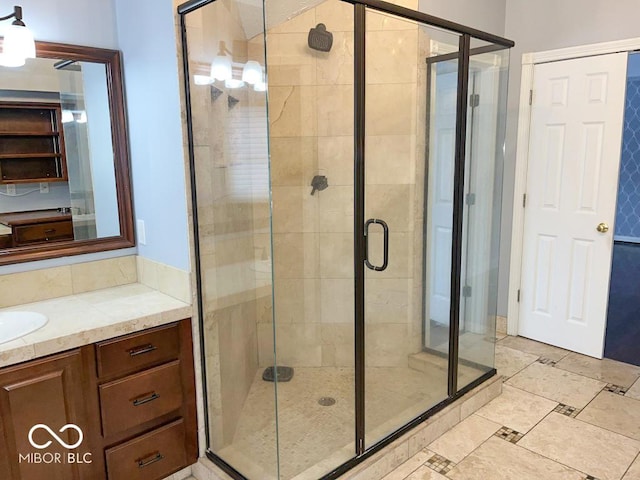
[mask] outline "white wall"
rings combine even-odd
[[[173,7],[171,0],[115,0],[119,45],[123,53],[126,96],[131,157],[135,213],[136,219],[145,221],[146,245],[138,245],[139,255],[186,271],[190,270],[185,174],[180,97],[181,86],[179,82]]]
[[[419,0],[419,10],[422,12],[494,34],[496,35],[503,36],[505,28],[505,12],[507,0]]]
[[[0,17],[11,13],[14,4],[20,4],[23,8],[24,22],[32,31],[37,40],[63,43],[68,43],[107,48],[118,48],[115,20],[114,0],[21,0],[14,2],[2,2]]]
[[[515,159],[522,53],[540,51],[585,44],[640,37],[640,29],[637,22],[640,17],[640,2],[636,0],[507,0],[505,36],[515,41],[516,45],[511,52],[511,60],[507,125],[506,155],[504,177],[503,212],[498,313],[506,316],[509,282],[509,264],[512,217],[513,192],[515,177]],[[518,288],[515,282],[510,288]]]

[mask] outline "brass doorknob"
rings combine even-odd
[[[599,223],[597,227],[597,231],[601,233],[605,233],[609,230],[609,226],[605,223]]]

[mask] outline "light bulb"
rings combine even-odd
[[[83,124],[87,123],[87,116],[86,111],[81,111],[77,120],[77,123]]]
[[[211,77],[217,80],[226,81],[232,77],[232,69],[231,58],[223,55],[219,55],[214,58],[211,67]]]
[[[260,81],[254,85],[254,91],[259,92],[265,92],[267,88],[267,86],[266,82],[264,82]]]
[[[252,85],[262,81],[262,69],[259,63],[250,59],[245,65],[243,69],[242,79],[243,81]]]
[[[230,78],[226,80],[225,81],[225,86],[226,88],[235,89],[243,87],[245,84],[245,82],[241,80]]]
[[[70,123],[74,121],[74,119],[73,112],[69,110],[62,110],[62,117],[61,119],[62,123]]]
[[[0,60],[4,66],[19,66],[24,65],[26,58],[35,58],[36,53],[35,48],[35,43],[33,35],[27,27],[13,24],[4,28],[3,32],[4,36],[2,60]]]

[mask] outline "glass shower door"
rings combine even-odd
[[[463,388],[482,374],[494,368],[495,356],[495,330],[497,310],[497,297],[502,179],[502,161],[505,131],[506,89],[509,59],[509,51],[483,41],[473,40],[471,44],[469,64],[469,101],[467,109],[467,125],[465,167],[465,191],[462,259],[463,271],[460,300],[460,328],[458,362],[458,389]]]
[[[432,78],[426,59],[437,53],[458,52],[459,36],[389,14],[366,10],[365,123],[364,170],[366,257],[364,308],[364,369],[365,449],[370,447],[448,397],[448,362],[453,202],[453,172],[456,130],[457,80],[458,73],[457,54],[443,69],[447,76],[440,80],[438,92],[427,98],[427,84]],[[434,316],[429,328],[423,332],[423,311]],[[431,351],[423,351],[424,336],[438,348]],[[427,136],[428,122],[433,122],[433,135]],[[424,296],[425,284],[431,287],[432,296]],[[434,156],[426,155],[429,148],[438,153]],[[425,188],[430,181],[434,189]]]
[[[269,133],[272,201],[274,315],[276,366],[292,373],[292,377],[277,382],[277,431],[279,479],[316,480],[354,457],[354,450],[354,284],[353,71],[354,27],[353,6],[339,0],[329,0],[289,18],[282,17],[290,6],[275,0],[266,3],[266,60],[268,68]],[[309,40],[309,31],[323,23],[334,40],[329,52],[317,50]],[[259,325],[259,338],[273,339],[270,323]],[[274,350],[266,342],[265,359]]]

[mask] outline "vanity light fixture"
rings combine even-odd
[[[217,80],[225,81],[231,78],[232,74],[232,66],[230,57],[223,55],[219,55],[214,58],[211,67],[211,77]]]
[[[210,75],[213,79],[218,80],[225,81],[232,78],[232,60],[231,58],[232,52],[227,49],[224,41],[220,41],[218,54],[214,58],[211,65],[211,73]],[[227,52],[230,56],[226,56]]]
[[[15,18],[12,24],[3,29],[3,50],[0,56],[0,65],[8,67],[16,67],[23,66],[27,58],[35,58],[36,54],[35,42],[32,32],[28,29],[23,21],[23,14],[21,6],[14,6],[14,11],[9,15],[0,18],[0,22],[8,19]]]
[[[245,64],[241,63],[233,62],[232,58],[233,54],[226,46],[224,41],[220,41],[218,54],[213,59],[210,70],[210,75],[194,75],[194,83],[197,85],[206,85],[213,84],[216,80],[223,81],[226,88],[235,89],[243,87],[247,84],[254,86],[254,90],[259,91],[265,91],[266,87],[263,80],[263,69],[259,62],[252,60],[247,61]],[[236,73],[236,78],[234,78],[234,68]]]
[[[262,68],[258,62],[253,60],[249,60],[243,67],[242,80],[249,84],[254,85],[262,81]]]

